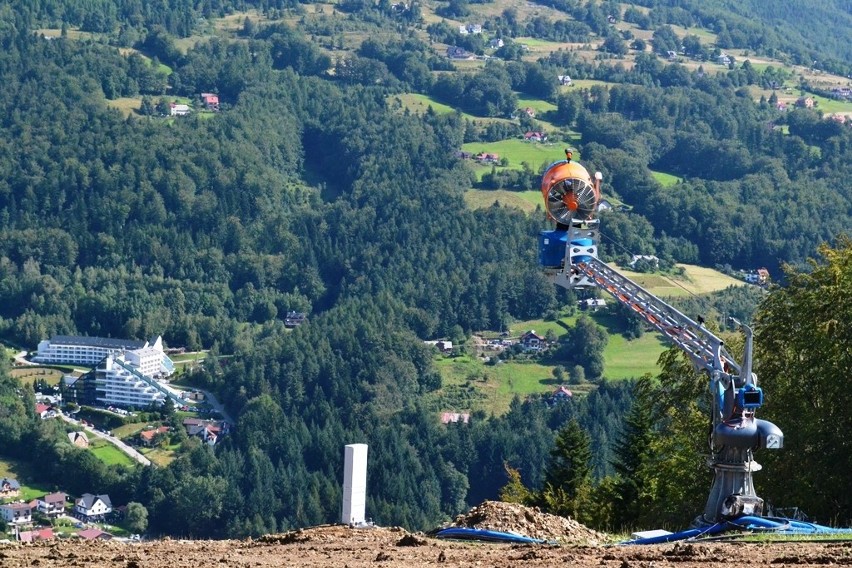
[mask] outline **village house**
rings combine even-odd
[[[574,393],[568,389],[564,386],[560,386],[551,394],[550,399],[550,403],[558,403],[563,402],[572,398]]]
[[[633,255],[629,264],[630,268],[635,268],[637,262],[644,261],[650,264],[653,268],[658,269],[659,267],[659,258],[654,255]]]
[[[490,49],[498,49],[503,47],[504,45],[504,41],[500,38],[495,38],[490,40],[489,45]]]
[[[228,434],[229,428],[228,423],[224,421],[220,422],[195,418],[189,418],[182,421],[188,436],[194,436],[198,437],[204,442],[211,446],[215,445],[222,435]]]
[[[138,436],[141,444],[147,447],[153,446],[156,436],[169,432],[170,428],[167,426],[162,426],[141,431]]]
[[[78,532],[77,536],[86,540],[109,540],[114,537],[110,534],[97,528],[90,528]]]
[[[535,109],[529,107],[525,107],[525,108],[521,110],[530,117],[535,119],[536,113]]]
[[[290,311],[286,314],[284,322],[286,328],[294,328],[300,325],[306,321],[306,314],[301,312]]]
[[[499,154],[483,152],[476,155],[476,160],[481,163],[486,164],[498,164],[500,160]]]
[[[482,28],[481,24],[473,24],[467,23],[469,24],[464,24],[459,26],[459,33],[463,35],[472,34],[482,34]]]
[[[202,101],[206,109],[217,113],[220,109],[220,105],[218,96],[214,94],[210,93],[202,93],[201,96]]]
[[[82,519],[91,520],[103,519],[104,516],[112,512],[112,504],[108,495],[104,494],[100,495],[96,495],[89,493],[85,493],[80,498],[75,501],[74,511],[75,515]]]
[[[522,335],[520,338],[520,343],[525,351],[540,351],[546,348],[546,337],[536,334],[534,330],[530,330]]]
[[[85,449],[89,447],[89,440],[86,434],[82,431],[68,433],[68,437],[71,443],[75,446],[80,448]]]
[[[769,271],[765,268],[760,268],[745,275],[745,281],[752,284],[761,285],[761,286],[767,284],[769,280]]]
[[[524,140],[532,142],[543,142],[547,140],[547,136],[544,132],[538,131],[529,131],[524,134]]]
[[[18,525],[27,524],[32,522],[32,508],[30,504],[26,503],[17,502],[0,505],[0,516],[5,522]]]
[[[802,108],[814,108],[815,104],[813,97],[800,97],[795,101],[795,106]]]
[[[446,54],[448,58],[458,60],[466,60],[473,59],[474,55],[468,52],[463,48],[456,46],[449,46],[447,50]]]
[[[36,509],[41,513],[48,516],[57,516],[65,512],[66,494],[61,492],[55,492],[36,499]]]
[[[170,116],[184,116],[189,114],[190,110],[189,106],[185,104],[180,104],[173,101],[170,105]]]
[[[561,86],[568,86],[572,85],[572,80],[570,76],[568,75],[558,75],[557,78]]]
[[[468,424],[470,417],[469,413],[444,412],[441,416],[441,420],[442,424],[456,423],[460,422],[464,424]]]
[[[19,542],[29,543],[42,540],[52,540],[55,536],[51,528],[45,528],[45,529],[29,531],[23,531],[18,534],[18,538]]]
[[[5,478],[0,479],[0,498],[4,498],[15,497],[19,495],[20,490],[20,486],[19,482],[15,479],[9,478]]]
[[[587,298],[589,299],[580,300],[578,303],[580,308],[584,310],[592,311],[596,311],[601,308],[606,306],[606,301],[601,298]]]

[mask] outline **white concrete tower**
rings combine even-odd
[[[343,507],[341,520],[343,524],[359,525],[365,523],[366,485],[368,444],[350,444],[345,446],[345,457],[343,491]]]

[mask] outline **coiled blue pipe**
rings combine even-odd
[[[703,536],[713,535],[728,531],[746,530],[770,532],[783,535],[804,534],[844,534],[852,537],[852,528],[834,528],[821,525],[784,518],[747,516],[743,516],[733,520],[721,522],[702,529],[690,529],[666,535],[636,539],[623,542],[620,544],[636,544],[640,545],[665,543],[693,539]]]

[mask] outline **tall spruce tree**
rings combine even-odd
[[[581,506],[587,497],[591,488],[592,458],[590,438],[575,419],[571,419],[565,427],[558,432],[545,473],[545,485],[542,495],[542,504],[553,513],[564,516],[580,516]]]
[[[649,376],[644,376],[633,385],[634,402],[625,419],[622,433],[614,448],[615,459],[612,464],[617,474],[613,489],[614,504],[612,524],[617,527],[628,528],[636,526],[643,508],[642,504],[644,479],[640,475],[641,466],[649,461],[651,440],[656,436],[653,428],[654,422],[653,401],[655,388]]]

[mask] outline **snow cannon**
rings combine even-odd
[[[596,172],[594,180],[585,168],[580,164],[571,160],[572,151],[566,150],[566,160],[552,163],[543,175],[541,187],[548,217],[561,225],[568,225],[572,219],[585,220],[591,219],[596,211],[600,198],[600,186],[601,174]]]

